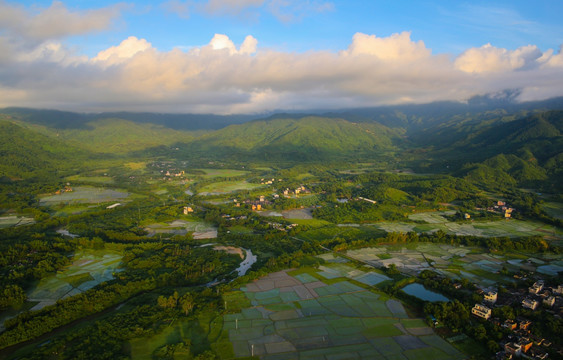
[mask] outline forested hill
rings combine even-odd
[[[256,115],[225,115],[203,114],[173,114],[157,113],[115,112],[93,113],[81,113],[53,110],[22,108],[11,107],[11,108],[0,109],[0,113],[8,115],[14,118],[31,124],[42,125],[47,127],[61,130],[66,129],[91,129],[91,124],[100,120],[115,119],[126,120],[137,123],[158,125],[164,128],[179,130],[193,131],[200,130],[214,130],[222,128],[232,124],[240,124],[258,118]]]
[[[39,133],[23,128],[6,120],[0,120],[0,178],[5,179],[20,179],[49,174],[55,175],[59,171],[88,156],[85,151],[70,146],[63,142],[52,139]]]
[[[239,125],[235,125],[201,136],[189,145],[192,151],[232,154],[243,154],[265,158],[281,158],[293,156],[295,160],[304,159],[326,159],[324,158],[375,154],[388,149],[394,148],[393,141],[399,139],[402,131],[390,129],[380,124],[374,123],[355,123],[342,119],[335,119],[311,116],[298,119],[288,118],[282,118],[254,121]]]

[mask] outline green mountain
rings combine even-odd
[[[55,174],[59,171],[70,166],[86,156],[85,152],[61,142],[36,132],[26,129],[3,118],[0,121],[0,178],[20,179],[49,174]]]
[[[356,123],[341,119],[325,118],[311,116],[298,119],[288,118],[275,118],[266,120],[254,121],[239,125],[233,125],[202,136],[192,142],[189,146],[192,151],[203,152],[215,152],[229,154],[243,154],[268,158],[278,158],[295,157],[295,159],[320,159],[328,156],[337,157],[342,157],[351,155],[358,156],[380,152],[394,149],[393,141],[398,140],[401,132],[376,123]]]

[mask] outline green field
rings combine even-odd
[[[195,239],[216,238],[217,236],[217,228],[211,224],[197,220],[190,220],[178,219],[168,223],[155,223],[146,225],[145,229],[148,233],[149,237],[155,236],[159,234],[184,235],[191,232]]]
[[[100,188],[85,186],[81,186],[73,189],[73,192],[64,192],[58,195],[52,195],[41,197],[40,202],[41,205],[51,205],[65,203],[70,203],[74,204],[83,203],[100,203],[124,200],[129,197],[129,193],[112,189]]]
[[[114,278],[113,274],[118,268],[121,261],[122,255],[113,251],[99,250],[89,250],[77,252],[74,256],[72,264],[68,265],[54,275],[44,278],[33,288],[28,293],[28,297],[29,301],[39,302],[32,310],[36,310],[55,303],[58,299],[78,294],[91,288],[104,281],[110,280]]]
[[[35,220],[33,218],[21,216],[13,215],[9,216],[6,216],[0,217],[0,228],[4,228],[8,227],[26,225],[35,223]]]
[[[542,203],[542,207],[545,212],[549,215],[555,218],[559,219],[563,219],[563,203],[553,202],[547,202],[543,204]]]
[[[110,184],[114,183],[114,179],[112,177],[106,176],[88,176],[78,175],[74,175],[66,178],[67,181],[86,182],[93,183],[106,184]]]
[[[551,225],[533,221],[518,220],[516,219],[492,221],[469,221],[464,223],[450,222],[443,218],[437,213],[422,213],[409,216],[409,218],[419,220],[426,221],[426,224],[418,224],[402,222],[382,222],[373,225],[387,232],[408,232],[413,231],[421,233],[441,230],[449,234],[489,237],[499,237],[503,236],[514,237],[531,236],[538,235],[543,236],[548,235],[557,238],[563,238],[563,230]],[[440,222],[440,218],[445,220]]]
[[[226,177],[236,177],[245,175],[249,173],[248,171],[229,169],[195,169],[193,170],[201,171],[205,173],[204,178]]]
[[[563,271],[563,262],[558,256],[552,257],[542,254],[491,254],[482,249],[459,246],[453,246],[445,244],[418,243],[406,245],[382,245],[375,248],[366,248],[348,251],[346,255],[358,260],[369,263],[376,267],[386,267],[393,263],[402,272],[409,275],[414,275],[426,269],[431,269],[447,277],[455,279],[465,278],[471,281],[478,281],[486,286],[502,283],[507,284],[514,280],[510,277],[499,274],[503,267],[514,272],[522,270],[538,272],[551,275],[555,275],[559,271]]]
[[[213,183],[205,186],[199,190],[199,195],[218,194],[222,194],[236,191],[241,190],[252,190],[260,187],[263,185],[249,183],[244,180],[239,181],[226,181]]]
[[[226,294],[224,299],[231,313],[224,316],[224,323],[236,357],[256,356],[263,359],[424,359],[430,356],[434,359],[461,359],[465,356],[434,334],[431,328],[427,327],[421,319],[409,319],[400,302],[362,288],[343,278],[331,280],[325,274],[351,276],[370,275],[345,264],[331,264],[319,269],[301,269],[289,272],[285,271],[274,273],[246,285],[239,291]]]

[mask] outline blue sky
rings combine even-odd
[[[171,6],[174,2],[139,1],[123,3],[122,16],[108,29],[97,34],[72,39],[72,43],[80,45],[85,53],[91,55],[131,35],[148,40],[156,47],[164,51],[177,46],[200,46],[208,43],[215,33],[227,34],[234,42],[242,42],[245,36],[251,34],[264,46],[287,51],[330,50],[336,51],[346,47],[357,31],[382,37],[409,30],[414,40],[422,40],[435,53],[450,53],[455,55],[470,47],[477,47],[489,43],[495,46],[512,49],[529,44],[537,45],[541,49],[558,48],[563,42],[563,23],[560,18],[563,13],[563,1],[558,0],[540,1],[410,1],[349,1],[290,1],[281,11],[293,20],[281,19],[271,12],[268,1],[264,1],[261,6],[250,6],[239,11],[227,11],[211,14],[199,9],[204,2],[176,1],[186,6],[187,13],[175,13]],[[67,4],[68,8],[84,10],[114,5],[116,1],[74,1]],[[49,7],[52,1],[18,1],[29,6]]]
[[[118,2],[76,0],[72,1],[0,1],[0,57],[4,70],[0,70],[0,105],[32,105],[89,111],[135,109],[178,112],[250,112],[289,108],[367,106],[383,104],[443,100],[464,100],[473,95],[516,88],[522,89],[522,101],[563,95],[563,90],[556,80],[561,80],[563,60],[560,51],[563,40],[563,1],[423,1],[255,0],[183,0]],[[50,82],[51,95],[37,90]],[[51,78],[45,71],[54,72],[60,77]],[[99,95],[102,88],[107,96]]]

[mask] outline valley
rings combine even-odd
[[[341,111],[337,114],[273,115],[269,117],[210,117],[208,123],[194,115],[128,114],[93,115],[19,109],[1,109],[0,208],[0,308],[4,326],[0,334],[0,358],[44,358],[56,353],[59,358],[208,359],[374,359],[489,359],[517,335],[503,323],[530,321],[530,332],[518,337],[536,339],[532,348],[548,353],[550,358],[561,358],[563,259],[563,239],[561,169],[563,118],[559,99],[550,109],[543,103],[522,104],[515,108],[463,109],[455,122],[452,114],[413,115],[423,106]],[[491,318],[476,317],[471,311],[477,304],[490,304]],[[521,306],[526,299],[540,303],[534,310]],[[489,292],[497,294],[496,305],[486,302]],[[535,284],[543,284],[541,293],[528,292]]]

